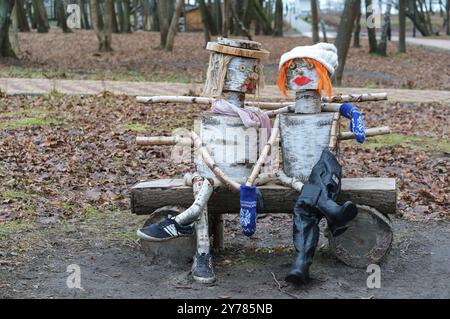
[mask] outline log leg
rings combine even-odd
[[[213,248],[216,250],[222,250],[224,247],[224,229],[223,216],[220,214],[215,214],[212,220],[212,224],[213,244]]]
[[[199,220],[195,221],[195,226],[197,242],[197,253],[199,254],[206,253],[206,254],[210,253],[210,246],[208,226],[208,213],[206,205],[201,212]]]

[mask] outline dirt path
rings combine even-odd
[[[143,82],[120,81],[70,80],[48,79],[3,78],[0,78],[0,91],[8,95],[44,95],[55,91],[67,95],[97,95],[104,91],[108,91],[118,95],[127,95],[132,96],[141,95],[145,96],[166,95],[200,95],[204,84],[188,83]],[[390,102],[395,102],[428,103],[434,102],[449,103],[450,99],[450,91],[438,90],[418,90],[383,88],[352,88],[338,87],[334,89],[334,94],[367,93],[373,93],[386,92]],[[283,99],[276,86],[267,84],[255,99],[270,99],[275,100]],[[294,98],[294,93],[290,93],[290,100]],[[347,70],[349,72],[358,73],[355,71]],[[374,76],[375,72],[369,72]],[[254,98],[249,95],[249,99]]]
[[[393,222],[395,231],[395,240],[391,253],[381,265],[381,289],[370,289],[366,287],[367,274],[365,269],[352,269],[337,261],[331,254],[326,245],[319,245],[312,270],[313,282],[307,286],[299,289],[286,285],[283,279],[293,259],[290,235],[291,223],[289,216],[269,216],[259,221],[257,235],[251,240],[242,237],[237,228],[238,221],[228,215],[226,222],[226,250],[215,254],[218,282],[210,286],[202,286],[191,281],[188,275],[190,265],[168,266],[164,264],[151,263],[135,240],[134,231],[146,219],[121,211],[51,226],[33,225],[5,234],[0,242],[0,298],[109,298],[258,298],[331,298],[450,298],[450,271],[448,264],[450,257],[450,223],[434,221],[413,222],[395,218]],[[85,290],[68,289],[66,284],[67,274],[66,269],[71,263],[81,266],[81,285]],[[282,286],[280,291],[272,275],[274,274]]]

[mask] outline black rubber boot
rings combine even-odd
[[[309,269],[311,265],[315,251],[319,238],[319,229],[318,225],[321,218],[320,212],[314,207],[317,204],[318,198],[316,190],[309,187],[311,185],[305,185],[298,199],[294,208],[293,227],[293,240],[297,255],[295,262],[292,269],[284,280],[299,285],[309,283]]]
[[[335,156],[329,150],[324,150],[320,159],[313,168],[308,181],[311,184],[317,187],[316,190],[318,193],[317,209],[326,217],[329,228],[333,236],[337,236],[343,233],[347,228],[346,224],[357,216],[357,208],[352,202],[348,201],[341,206],[336,203],[341,191],[341,180],[342,170],[340,165]]]

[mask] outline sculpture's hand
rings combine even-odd
[[[346,118],[350,119],[350,131],[354,133],[356,140],[360,143],[364,143],[365,139],[365,124],[362,115],[361,111],[355,106],[349,103],[343,103],[340,108],[340,114]]]

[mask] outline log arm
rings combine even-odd
[[[353,94],[332,96],[332,98],[322,97],[322,111],[337,111],[336,107],[345,102],[359,102],[376,101],[387,100],[387,93],[375,93],[371,94]],[[140,103],[184,103],[211,104],[214,98],[194,96],[136,96],[136,101]],[[293,105],[293,102],[273,102],[251,101],[246,101],[245,106],[253,106],[261,108],[261,109],[274,110]]]
[[[304,184],[299,180],[295,178],[291,177],[289,177],[281,170],[280,170],[276,172],[277,182],[278,182],[287,187],[289,187],[295,190],[300,193],[302,189]]]
[[[264,147],[253,169],[251,174],[248,179],[246,183],[246,186],[252,186],[254,183],[260,171],[263,164],[266,160],[271,149],[278,136],[279,132],[279,116],[277,116],[274,122],[274,123],[271,135],[267,143]]]
[[[390,134],[391,132],[389,127],[377,127],[375,128],[371,128],[366,130],[366,137],[371,137],[381,135]],[[352,132],[341,132],[338,136],[338,140],[346,140],[353,139],[354,137],[354,133]]]

